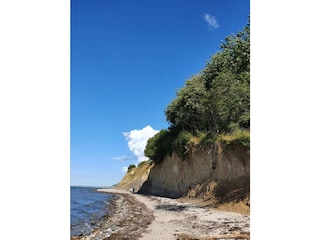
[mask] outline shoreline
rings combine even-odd
[[[108,239],[112,240],[125,239],[139,239],[142,233],[148,225],[152,222],[153,218],[152,212],[147,209],[143,204],[138,202],[127,192],[116,192],[108,191],[111,189],[98,189],[99,192],[104,192],[115,195],[116,199],[112,200],[109,205],[112,205],[112,210],[111,214],[107,214],[104,219],[99,225],[99,227],[93,230],[89,235],[77,236],[71,236],[71,240],[104,240]]]
[[[250,217],[239,213],[225,212],[215,210],[174,199],[154,196],[149,196],[138,194],[134,194],[128,191],[111,188],[109,189],[98,189],[97,191],[113,194],[119,197],[114,202],[114,213],[104,220],[100,228],[95,230],[87,236],[82,236],[70,239],[84,240],[129,239],[156,240],[187,240],[240,239],[250,239]]]

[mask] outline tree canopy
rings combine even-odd
[[[166,153],[171,153],[177,143],[182,141],[178,139],[179,133],[188,132],[192,134],[207,133],[213,134],[220,133],[228,133],[238,129],[250,129],[250,22],[239,33],[228,36],[220,46],[220,51],[213,55],[203,70],[199,73],[190,77],[182,88],[176,93],[176,97],[167,107],[165,111],[166,119],[169,123],[169,129],[161,131],[148,141],[146,148],[145,153],[149,158],[158,162],[162,161]]]

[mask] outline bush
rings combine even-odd
[[[201,139],[200,144],[206,146],[210,146],[210,147],[214,145],[217,139],[217,133],[216,133],[212,131],[205,133],[203,133]]]
[[[166,155],[171,155],[172,153],[172,145],[173,137],[170,131],[169,130],[165,130],[163,129],[151,138],[148,141],[144,152],[146,156],[156,163],[161,163]]]
[[[185,159],[187,154],[190,150],[192,145],[192,141],[193,135],[189,132],[185,131],[181,131],[176,138],[173,143],[173,148],[180,158],[183,160]]]
[[[128,172],[132,169],[137,167],[136,166],[132,164],[133,165],[129,165],[128,168],[127,172]]]

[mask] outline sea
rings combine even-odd
[[[107,216],[112,214],[113,208],[112,202],[116,199],[116,195],[101,192],[97,192],[98,187],[73,187],[72,185],[71,190],[71,236],[81,236],[90,234],[93,230],[101,225],[103,221]]]

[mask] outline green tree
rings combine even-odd
[[[162,162],[165,156],[172,153],[172,147],[173,137],[170,131],[168,130],[163,129],[160,131],[152,137],[148,139],[146,147],[144,151],[145,156],[149,157],[150,159],[156,163],[158,163]]]
[[[186,85],[177,92],[177,97],[170,103],[165,111],[167,121],[171,124],[171,128],[178,130],[185,130],[192,131],[196,129],[206,129],[205,113],[206,109],[205,110],[206,94],[205,87],[202,75],[195,75],[190,79],[186,81]]]
[[[212,56],[210,60],[199,74],[191,76],[186,82],[184,86],[177,92],[176,97],[167,107],[165,111],[166,119],[171,126],[166,130],[162,130],[148,141],[145,151],[145,155],[155,162],[160,163],[167,154],[171,154],[174,149],[180,155],[184,155],[192,137],[203,133],[215,139],[218,133],[225,133],[232,132],[238,129],[250,129],[250,24],[248,23],[239,33],[228,36],[220,46],[221,50]]]
[[[207,115],[207,119],[211,118],[212,122],[210,130],[226,132],[231,131],[238,127],[239,128],[250,128],[250,26],[248,22],[246,27],[236,35],[231,35],[227,37],[221,47],[222,50],[214,55],[203,71],[203,77],[207,91],[208,110]]]
[[[177,93],[177,97],[170,103],[165,111],[167,121],[170,123],[170,128],[176,131],[189,131],[195,133],[198,131],[220,131],[227,132],[237,127],[244,128],[248,128],[250,124],[250,92],[249,88],[250,82],[250,28],[249,23],[244,29],[237,34],[228,36],[221,46],[221,51],[213,55],[210,62],[208,62],[205,68],[200,74],[192,76],[186,83]]]

